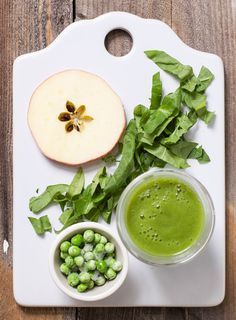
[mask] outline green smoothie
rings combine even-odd
[[[125,222],[127,230],[133,242],[142,250],[154,256],[168,256],[175,255],[185,250],[194,244],[201,234],[205,217],[203,205],[197,193],[186,183],[176,178],[166,177],[159,177],[149,179],[140,184],[132,193],[127,201],[125,209]]]

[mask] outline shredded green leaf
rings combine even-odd
[[[185,97],[183,98],[185,103],[190,109],[194,109],[199,118],[205,122],[207,124],[208,124],[212,121],[215,116],[215,113],[207,110],[206,107],[206,97],[204,94],[197,92],[189,93],[185,92],[183,96]]]
[[[178,88],[175,92],[170,94],[165,97],[164,98],[160,107],[156,110],[152,112],[149,118],[143,127],[145,132],[148,134],[152,134],[159,126],[163,124],[163,122],[171,116],[175,111],[179,110],[181,102],[181,92]]]
[[[199,92],[205,92],[205,91],[214,79],[214,76],[211,71],[207,68],[203,66],[202,67],[198,76],[198,83],[196,91]]]
[[[146,56],[150,59],[156,64],[163,70],[175,76],[180,80],[184,80],[189,78],[193,75],[193,71],[191,66],[181,64],[180,62],[163,51],[155,50],[148,50],[150,51],[145,51]]]
[[[124,185],[129,175],[133,170],[134,166],[134,156],[136,144],[135,138],[136,132],[136,128],[134,120],[131,120],[126,130],[126,131],[123,142],[122,158],[117,168],[114,173],[109,179],[106,186],[105,185],[104,191],[107,193],[112,193]]]
[[[184,158],[182,159],[187,159],[191,153],[198,144],[194,142],[182,140],[181,140],[176,143],[170,146],[169,148],[171,152],[179,157]]]
[[[29,217],[28,218],[33,227],[35,231],[38,235],[41,235],[48,231],[49,232],[53,231],[52,230],[51,224],[47,215],[46,215],[39,218]]]
[[[116,163],[117,162],[116,160],[116,156],[112,154],[109,154],[101,159],[108,165],[112,165]]]
[[[50,204],[51,204],[56,196],[61,193],[66,193],[68,190],[68,185],[64,184],[58,184],[56,185],[48,186],[44,192],[40,195],[36,197],[32,197],[29,202],[29,206],[30,210],[34,213],[38,213],[42,211],[44,209]]]
[[[162,145],[158,145],[160,146],[145,147],[145,150],[153,155],[159,159],[173,166],[173,167],[181,169],[189,167],[189,166],[185,159],[177,156],[170,151],[164,146]]]
[[[159,72],[155,74],[154,73],[152,80],[151,100],[150,110],[151,109],[158,109],[160,105],[162,97],[162,83],[160,79],[160,74]]]
[[[83,171],[80,167],[73,179],[69,187],[68,194],[69,197],[72,198],[78,196],[82,191],[84,187],[84,183],[85,181]]]
[[[176,127],[174,131],[167,137],[166,137],[161,140],[161,143],[165,145],[173,144],[177,143],[184,134],[188,132],[188,130],[192,127],[194,123],[189,119],[187,115],[183,114],[184,115],[179,116],[176,121]]]
[[[192,151],[189,156],[189,158],[198,160],[200,164],[201,163],[206,163],[210,162],[210,158],[209,157],[205,150],[201,147],[203,146],[198,146],[200,147],[195,147]]]

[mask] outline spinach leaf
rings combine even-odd
[[[88,214],[92,208],[93,209],[96,206],[92,199],[92,184],[91,184],[87,186],[87,187],[84,191],[74,203],[75,208],[75,213],[76,217],[80,217],[80,216]]]
[[[95,192],[97,188],[100,184],[101,179],[104,177],[106,177],[106,167],[102,167],[97,173],[93,179],[91,187],[91,194],[92,196]]]
[[[199,118],[205,122],[207,124],[209,124],[213,119],[216,113],[208,111],[206,108],[206,97],[205,95],[198,92],[194,92],[190,93],[184,92],[183,94],[183,98],[185,103],[190,109],[194,109]]]
[[[193,125],[192,121],[191,121],[185,113],[177,118],[177,122],[176,127],[173,133],[172,133],[167,137],[162,139],[161,142],[162,144],[166,145],[170,144],[174,144],[178,142],[181,137],[186,133],[188,132],[188,131]]]
[[[144,106],[142,105],[137,105],[134,110],[134,119],[136,124],[136,128],[139,133],[144,133],[143,126],[147,121],[150,116],[150,110]]]
[[[193,75],[193,71],[191,66],[182,64],[177,60],[169,55],[163,51],[155,50],[148,50],[150,51],[145,51],[146,56],[150,59],[156,64],[163,70],[175,76],[180,80],[184,80],[189,78]]]
[[[38,235],[41,235],[48,231],[49,232],[53,231],[52,230],[51,224],[47,215],[46,215],[37,219],[37,218],[32,217],[28,217],[29,220],[33,227],[35,231]]]
[[[152,80],[152,85],[151,98],[151,102],[150,109],[158,109],[160,105],[162,97],[162,83],[160,79],[160,74],[159,72],[155,74],[154,73]]]
[[[143,149],[152,154],[158,158],[173,166],[177,168],[185,168],[189,167],[189,166],[185,159],[179,157],[174,154],[170,151],[164,146],[163,145],[160,145],[151,147],[148,146]]]
[[[64,209],[69,200],[68,201],[68,197],[62,194],[59,194],[55,196],[53,201],[56,203],[58,203],[60,206],[62,211],[64,211]]]
[[[34,213],[38,213],[44,209],[50,204],[52,203],[54,199],[58,194],[62,194],[67,192],[69,187],[65,184],[59,184],[55,185],[52,185],[47,187],[45,191],[40,195],[36,197],[32,197],[29,202],[29,209]]]
[[[167,163],[164,161],[156,157],[155,158],[153,162],[151,167],[155,167],[164,168],[165,167]]]
[[[181,90],[177,89],[175,92],[165,96],[160,107],[152,112],[148,120],[143,127],[145,131],[147,134],[151,134],[167,119],[172,115],[175,111],[180,110],[181,100]]]
[[[147,171],[149,168],[154,167],[159,167],[163,168],[165,166],[166,162],[161,160],[157,158],[153,155],[147,152],[145,152],[143,151],[139,156],[140,166],[143,172]]]
[[[116,161],[116,156],[112,154],[110,154],[106,155],[106,156],[102,158],[103,162],[104,162],[109,166],[114,164],[118,161]]]
[[[73,208],[69,208],[64,211],[62,213],[59,218],[59,221],[64,225],[66,224],[73,214],[74,212]]]
[[[197,158],[198,162],[202,164],[210,162],[210,158],[209,156],[203,148],[201,157]]]
[[[106,175],[107,176],[103,175],[105,176],[100,176],[99,181],[101,189],[104,190],[104,189],[108,182],[110,178],[110,177]]]
[[[198,84],[199,84],[199,79],[197,78],[193,75],[192,77],[188,79],[184,82],[181,84],[181,88],[187,90],[185,91],[193,92]]]
[[[84,169],[80,168],[79,169],[73,179],[69,187],[68,194],[69,197],[72,198],[73,198],[79,195],[82,191],[84,187],[84,182],[85,182],[83,170]]]
[[[205,122],[206,124],[210,124],[213,120],[215,117],[215,112],[208,111],[207,109],[204,109],[198,112],[199,118]]]
[[[73,215],[72,213],[65,222],[65,223],[61,229],[57,230],[55,230],[56,235],[57,234],[64,230],[68,227],[76,223],[83,221],[82,217],[81,216],[77,216],[74,212]]]
[[[136,138],[135,140],[136,130],[136,126],[134,120],[131,120],[128,126],[124,137],[122,155],[121,160],[117,168],[114,173],[109,179],[106,186],[105,185],[104,191],[107,193],[112,193],[116,190],[120,188],[121,186],[125,185],[127,178],[132,171],[134,167],[134,156],[136,144]]]
[[[202,67],[198,76],[198,79],[199,83],[196,90],[198,92],[205,92],[205,91],[211,83],[213,81],[214,77],[214,76],[211,71],[207,68],[203,66]]]
[[[198,144],[194,142],[181,140],[176,143],[170,146],[169,149],[171,152],[179,157],[184,158],[182,159],[187,159],[191,153],[195,148]]]
[[[195,159],[199,161],[199,163],[206,163],[210,162],[210,159],[208,155],[204,149],[203,150],[202,146],[198,146],[200,147],[195,147],[189,155],[188,158]]]
[[[103,210],[102,215],[103,218],[105,222],[110,223],[111,217],[112,212],[114,207],[114,200],[113,196],[111,197],[107,200],[107,205],[105,210]]]
[[[155,138],[156,138],[160,136],[166,129],[169,124],[173,121],[178,113],[179,112],[174,112],[172,116],[167,119],[154,131],[152,135],[150,135],[152,138],[152,145]]]
[[[93,208],[85,217],[86,220],[89,220],[94,222],[98,222],[99,218],[101,214],[101,212],[99,208]]]

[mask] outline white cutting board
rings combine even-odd
[[[225,287],[225,195],[224,130],[224,84],[223,65],[221,59],[215,55],[194,50],[183,43],[167,25],[157,20],[148,20],[123,12],[113,12],[101,16],[95,19],[73,23],[62,32],[56,40],[45,49],[18,57],[15,61],[13,71],[13,87],[14,185],[14,228],[13,232],[14,248],[13,252],[14,276],[14,297],[19,304],[27,306],[195,306],[211,306],[219,304],[224,299]],[[207,91],[209,108],[216,111],[217,116],[214,124],[208,127],[203,123],[198,124],[198,129],[191,136],[205,147],[212,160],[209,164],[200,165],[195,161],[191,162],[192,167],[186,170],[201,181],[211,193],[216,211],[216,221],[214,233],[205,251],[191,262],[175,267],[166,267],[158,268],[146,265],[130,255],[128,276],[124,284],[115,294],[104,300],[92,303],[78,302],[64,295],[56,286],[50,276],[48,265],[48,251],[56,234],[47,234],[42,238],[37,236],[27,219],[29,214],[28,201],[38,187],[42,191],[49,184],[70,182],[76,170],[55,163],[47,159],[41,154],[32,137],[27,124],[27,113],[30,97],[37,86],[52,74],[66,69],[79,68],[97,74],[106,80],[122,99],[128,119],[132,117],[134,107],[140,103],[148,105],[149,101],[152,76],[159,68],[143,54],[144,50],[151,49],[164,50],[185,64],[190,64],[197,74],[203,64],[215,74],[215,79]],[[104,45],[104,39],[108,32],[117,28],[128,30],[133,39],[133,48],[125,57],[114,57],[107,52]],[[165,94],[176,89],[178,83],[171,76],[161,71]],[[86,181],[90,182],[93,175],[102,164],[98,162],[85,168]],[[54,226],[60,212],[57,207],[52,206],[43,213],[49,214]],[[116,231],[115,219],[110,226]]]

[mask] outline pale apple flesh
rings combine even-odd
[[[53,160],[69,165],[76,166],[103,157],[113,149],[119,140],[125,128],[126,122],[124,109],[121,101],[119,97],[103,79],[93,74],[79,70],[68,70],[56,74],[47,79],[36,89],[31,97],[28,114],[28,123],[34,138],[38,146],[44,155]],[[83,115],[88,115],[94,119],[90,121],[84,121],[80,127],[80,131],[74,130],[68,133],[65,129],[66,122],[60,121],[58,117],[60,113],[67,112],[66,107],[66,103],[69,99],[77,107],[85,104],[86,110]]]

